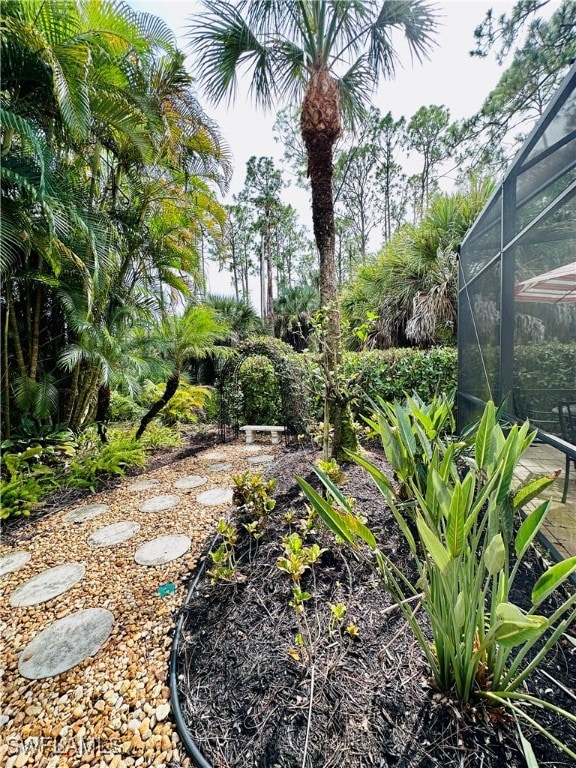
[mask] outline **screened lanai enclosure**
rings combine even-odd
[[[505,413],[513,419],[529,419],[540,431],[541,440],[563,452],[569,469],[571,459],[576,458],[576,63],[571,69],[540,121],[525,142],[500,185],[461,245],[459,273],[459,333],[458,416],[460,428],[476,419],[488,398],[504,406]]]

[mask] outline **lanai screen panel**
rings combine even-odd
[[[563,438],[559,415],[563,402],[576,403],[576,68],[575,64],[540,122],[525,143],[500,186],[464,241],[460,250],[459,321],[459,370],[458,415],[460,428],[477,418],[486,400],[492,398],[516,418],[527,418],[543,431]]]

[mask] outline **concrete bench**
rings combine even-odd
[[[272,444],[278,444],[280,440],[280,433],[285,432],[285,427],[281,426],[261,425],[248,425],[240,427],[241,431],[245,432],[246,438],[246,443],[249,444],[253,443],[255,439],[253,434],[256,432],[269,432],[271,435],[271,440]]]

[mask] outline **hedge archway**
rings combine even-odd
[[[224,362],[218,374],[219,410],[219,420],[220,436],[222,441],[238,437],[241,417],[241,400],[238,396],[240,389],[239,377],[242,366],[248,358],[259,355],[265,357],[272,363],[280,391],[282,422],[279,426],[285,426],[285,440],[292,441],[306,432],[307,411],[308,397],[304,387],[303,367],[297,355],[290,346],[279,340],[269,337],[257,337],[243,342],[236,348],[237,354]]]

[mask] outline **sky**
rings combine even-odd
[[[411,64],[410,56],[398,45],[403,67],[398,67],[394,81],[383,81],[374,96],[373,103],[384,114],[391,111],[395,119],[405,116],[408,120],[421,106],[444,105],[449,108],[452,120],[470,116],[479,110],[484,99],[497,83],[502,71],[493,58],[479,59],[468,54],[474,46],[473,31],[482,22],[488,9],[493,8],[495,17],[512,9],[514,2],[490,2],[486,0],[438,0],[439,24],[437,43],[427,62]],[[241,89],[237,100],[230,106],[211,107],[198,88],[199,100],[208,115],[216,121],[231,150],[234,161],[234,172],[228,197],[222,202],[231,202],[231,194],[237,194],[243,187],[246,163],[252,155],[273,157],[279,165],[283,148],[274,140],[272,129],[276,113],[266,114],[256,110]],[[194,0],[127,0],[135,10],[150,12],[161,17],[176,35],[180,49],[187,51],[186,31],[190,18],[200,7],[200,3]],[[306,191],[292,187],[282,194],[284,202],[294,204],[303,223],[311,228],[309,195]],[[211,292],[231,293],[227,276],[220,275],[212,268],[209,278]],[[553,0],[552,6],[559,5]]]

